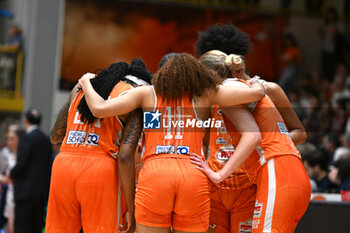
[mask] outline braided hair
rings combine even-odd
[[[199,37],[194,46],[197,54],[201,56],[205,53],[212,50],[219,50],[227,54],[235,54],[244,56],[250,52],[251,46],[251,42],[247,33],[241,31],[231,23],[223,25],[214,25],[210,27],[204,31],[199,32]]]
[[[104,100],[108,99],[109,95],[115,86],[117,84],[121,81],[125,81],[130,84],[134,84],[132,81],[124,79],[126,75],[132,75],[137,77],[150,84],[153,74],[147,70],[144,63],[141,59],[138,59],[137,62],[134,62],[130,65],[124,62],[120,62],[111,64],[108,68],[102,70],[95,78],[90,80],[93,88]],[[91,112],[86,102],[85,96],[83,96],[78,106],[78,110],[81,115],[81,120],[86,123],[92,124],[94,122],[95,118]]]

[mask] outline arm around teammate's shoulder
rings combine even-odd
[[[265,96],[265,90],[263,85],[255,81],[251,86],[244,87],[238,82],[237,82],[239,86],[231,85],[228,86],[224,85],[219,85],[218,90],[216,93],[213,91],[208,95],[212,104],[216,104],[221,107],[238,105],[243,104],[259,101],[261,99]]]
[[[79,83],[83,89],[86,101],[93,115],[98,118],[102,118],[109,117],[117,115],[122,115],[130,112],[142,106],[143,101],[143,97],[147,88],[151,87],[140,87],[132,89],[125,94],[113,99],[105,100],[95,91],[90,82],[93,74],[88,74],[84,75],[80,80],[79,78]]]
[[[278,110],[282,117],[289,131],[291,138],[295,145],[305,142],[307,135],[305,129],[300,121],[291,104],[287,96],[283,90],[278,84],[271,82],[265,82],[264,85],[267,94],[270,98]]]

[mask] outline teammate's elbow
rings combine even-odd
[[[105,117],[104,113],[103,108],[102,108],[98,105],[90,108],[91,112],[92,113],[94,117],[99,118],[103,118]]]
[[[119,152],[118,158],[118,162],[124,164],[130,163],[134,163],[133,158],[133,154],[129,153],[125,153],[121,152],[120,154]]]
[[[307,138],[307,133],[305,131],[301,131],[296,134],[298,134],[296,138],[297,138],[297,140],[293,140],[294,144],[296,145],[301,144],[305,142]]]

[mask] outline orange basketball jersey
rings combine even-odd
[[[97,119],[91,124],[85,124],[81,120],[81,116],[79,113],[77,108],[83,96],[83,92],[81,90],[71,104],[68,115],[67,124],[67,129],[65,137],[61,147],[61,152],[71,152],[85,154],[85,153],[98,152],[106,153],[115,158],[117,155],[121,131],[123,127],[122,124],[117,116],[101,119]],[[119,82],[114,88],[110,94],[109,98],[113,98],[118,96],[132,88],[132,86],[123,82]]]
[[[224,122],[220,128],[212,128],[210,131],[210,148],[209,157],[207,161],[212,170],[216,172],[222,169],[223,167],[233,154],[236,146],[232,141],[231,137],[228,133]],[[230,176],[220,183],[214,184],[218,187],[224,189],[240,189],[248,187],[252,185],[249,179],[243,166],[240,166],[237,171],[233,172]],[[223,121],[222,113],[220,108],[216,104],[212,109],[211,117],[219,120]]]
[[[193,153],[200,155],[204,158],[202,151],[202,142],[204,134],[204,130],[201,127],[204,122],[197,119],[194,105],[192,100],[186,95],[182,98],[175,101],[166,101],[164,100],[154,92],[156,102],[153,110],[149,112],[144,111],[145,151],[143,157],[143,161],[154,156],[159,156],[187,158]]]
[[[267,95],[258,102],[250,105],[250,109],[261,132],[262,142],[247,160],[243,163],[249,177],[254,179],[258,168],[256,161],[258,157],[261,165],[265,164],[268,159],[282,155],[294,155],[301,158],[299,153],[290,137],[288,130],[281,116],[273,103],[269,97]],[[223,114],[224,121],[230,136],[234,145],[238,144],[241,137],[240,133],[235,128],[228,118]],[[245,82],[241,80],[240,81]]]

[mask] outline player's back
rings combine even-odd
[[[180,99],[172,101],[167,101],[165,100],[154,92],[155,100],[154,108],[144,112],[145,151],[143,158],[143,160],[156,156],[170,157],[189,158],[189,155],[194,154],[194,153],[200,155],[204,158],[202,151],[202,143],[204,131],[201,125],[204,122],[197,118],[197,114],[195,109],[194,102],[186,95]]]
[[[123,127],[121,122],[117,116],[113,117],[109,117],[102,119],[97,119],[91,124],[85,123],[81,121],[81,116],[78,110],[78,106],[83,96],[83,92],[80,91],[72,102],[68,113],[67,126],[67,131],[61,147],[61,152],[72,152],[76,154],[80,154],[91,153],[91,152],[108,154],[115,158],[118,151],[118,140],[120,139],[121,131]],[[126,91],[132,88],[130,85],[123,82],[119,82],[110,93],[109,98],[117,97]]]

